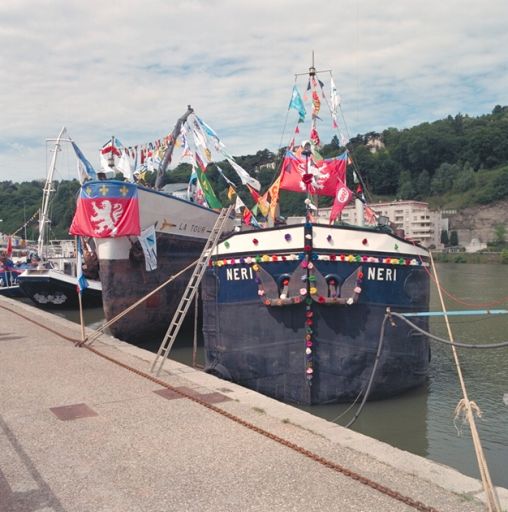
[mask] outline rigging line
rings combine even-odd
[[[277,155],[279,154],[281,149],[282,149],[283,139],[284,139],[287,126],[290,109],[289,105],[288,108],[286,112],[285,120],[278,147]],[[294,85],[296,85],[297,79],[297,75],[295,75]]]
[[[503,304],[508,302],[508,295],[498,300],[488,302],[484,303],[470,303],[461,299],[454,295],[441,285],[436,280],[432,273],[428,269],[427,267],[423,265],[423,261],[420,255],[418,253],[418,257],[425,271],[434,283],[439,290],[440,290],[452,300],[457,303],[470,307],[475,308],[479,308],[483,307],[488,308],[494,306]],[[418,245],[414,242],[411,242],[416,246]]]
[[[353,169],[357,176],[363,188],[364,192],[368,197],[370,202],[372,202],[372,197],[360,171],[352,152],[348,147],[348,142],[344,146],[348,152],[353,166]],[[346,137],[348,141],[352,138],[341,106],[339,103],[338,108],[340,113],[341,121],[345,128],[346,133]],[[319,80],[318,79],[318,84],[321,90],[321,94],[327,106],[331,116],[333,117],[334,112],[332,110],[327,97],[324,93],[324,89]],[[339,136],[343,136],[338,124],[336,130]],[[330,77],[333,78],[333,75],[331,71],[329,71]]]
[[[349,142],[344,145],[352,162],[353,170],[356,174],[363,188],[364,193],[368,196],[369,202],[372,202],[372,197],[360,171],[352,152],[348,147]],[[324,93],[324,89],[319,80],[318,79],[318,84],[320,88],[322,97],[324,101],[328,108],[330,115],[333,117],[334,112],[332,110],[327,97]],[[340,112],[341,119],[346,131],[346,137],[349,141],[351,138],[350,134],[345,118],[342,108],[339,103],[338,107]],[[335,129],[340,136],[344,136],[340,129],[338,125]],[[330,77],[334,78],[331,71],[329,71]],[[355,197],[359,198],[355,192],[354,193]],[[367,201],[362,201],[365,203]]]
[[[473,344],[454,341],[452,342],[426,331],[411,321],[401,314],[392,311],[388,311],[387,315],[397,318],[403,321],[411,327],[422,334],[434,340],[447,345],[455,346],[464,348],[477,349],[495,349],[508,347],[508,341],[498,342],[500,343],[480,344]],[[445,319],[449,318],[445,315]]]
[[[341,418],[347,414],[353,407],[361,396],[362,396],[363,392],[363,390],[361,390],[356,397],[352,403],[351,403],[347,409],[346,409],[336,417],[330,421],[335,423],[336,422]]]
[[[449,339],[451,343],[452,352],[463,396],[456,408],[456,415],[460,414],[462,407],[465,411],[465,415],[469,423],[470,429],[479,469],[486,498],[489,511],[501,512],[501,508],[498,496],[492,482],[489,470],[478,432],[476,426],[473,409],[478,410],[476,403],[469,400],[468,395],[459,360],[452,331],[448,318],[446,306],[440,289],[438,285],[439,300],[446,320]],[[439,285],[439,280],[436,268],[433,260],[432,253],[430,253],[430,260],[436,281]]]
[[[348,148],[348,152],[350,156],[353,167],[363,188],[363,189],[371,203],[373,202],[372,196],[361,173],[360,172],[359,167],[354,156],[353,151]],[[344,114],[341,106],[339,104],[339,109],[342,121],[345,127],[348,140],[350,141],[351,136]]]
[[[372,386],[379,362],[382,349],[384,342],[385,327],[388,320],[388,315],[385,315],[381,327],[377,351],[376,353],[375,360],[370,376],[363,398],[354,416],[345,426],[345,428],[349,428],[355,423],[362,411],[368,398]]]

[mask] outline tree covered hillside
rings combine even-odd
[[[435,207],[461,208],[477,204],[486,204],[508,197],[508,106],[496,106],[490,114],[474,117],[460,114],[432,122],[428,122],[406,129],[388,128],[380,133],[372,132],[352,138],[348,146],[354,165],[367,185],[368,198],[381,199],[412,199],[427,200]],[[0,184],[0,232],[13,233],[36,213],[41,204],[43,183],[36,181],[21,183],[6,181]],[[73,215],[79,183],[75,180],[55,183],[55,194],[51,204],[52,238],[65,238]],[[237,162],[260,181],[263,193],[277,176],[284,152],[283,148],[277,154],[265,149],[254,154],[234,157]],[[281,215],[303,214],[304,206],[301,194],[281,191]],[[214,165],[210,164],[207,170],[208,179],[223,204],[227,204],[227,185]],[[219,165],[229,180],[238,185],[239,194],[248,206],[252,206],[253,200],[227,161]],[[187,182],[191,172],[190,164],[181,164],[175,170],[166,172],[163,183]],[[335,156],[345,149],[340,147],[335,136],[330,143],[318,149],[323,158]],[[38,237],[33,221],[27,231],[27,237],[34,239]],[[148,185],[154,185],[155,173],[146,173],[145,179]],[[320,199],[320,207],[330,204],[331,198]]]
[[[467,203],[485,204],[508,196],[508,107],[495,106],[491,114],[475,117],[459,115],[430,123],[424,123],[409,129],[399,130],[391,127],[380,133],[373,132],[351,139],[352,153],[373,194],[396,197],[403,199],[426,199],[436,195],[445,201],[455,195],[467,197]],[[380,141],[379,148],[374,147],[375,141]]]

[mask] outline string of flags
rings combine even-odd
[[[274,218],[281,190],[290,190],[315,195],[327,195],[334,198],[330,219],[330,223],[334,222],[355,194],[345,185],[345,167],[350,161],[347,152],[336,159],[323,159],[319,153],[321,143],[318,127],[323,102],[329,107],[332,119],[332,127],[339,131],[341,144],[345,145],[348,140],[340,129],[337,117],[341,100],[332,76],[330,79],[330,94],[326,97],[323,82],[312,75],[309,79],[303,98],[295,84],[293,88],[288,109],[297,111],[298,117],[294,133],[283,162],[280,175],[262,195],[260,182],[235,161],[218,135],[208,124],[195,114],[188,118],[176,140],[171,140],[171,134],[146,144],[124,146],[117,137],[111,137],[100,149],[101,171],[121,172],[128,181],[137,181],[143,183],[143,176],[148,172],[158,170],[170,142],[180,151],[180,161],[190,163],[192,171],[187,190],[188,199],[211,208],[222,208],[221,202],[217,197],[207,174],[208,165],[213,163],[228,186],[228,197],[231,201],[237,189],[217,163],[225,160],[240,179],[241,184],[246,187],[254,202],[254,208],[250,211],[236,194],[237,206],[242,209],[243,221],[257,225],[256,214]],[[96,179],[97,173],[74,142],[73,144],[78,160],[78,174],[82,183],[88,179]],[[310,115],[311,121],[307,140],[296,146],[296,136],[300,134],[300,124],[304,122],[308,114],[305,104],[306,99],[311,101]],[[368,208],[365,215],[369,223],[376,221],[375,214]],[[340,164],[344,170],[338,173],[336,167]]]

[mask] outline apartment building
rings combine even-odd
[[[426,247],[434,246],[436,248],[443,248],[440,241],[441,235],[441,231],[448,228],[447,223],[448,219],[443,218],[440,211],[433,211],[429,210],[428,203],[419,201],[407,200],[400,200],[398,201],[373,203],[368,206],[378,214],[388,218],[393,228],[407,239],[419,242]],[[341,217],[343,222],[351,224],[358,224],[357,213],[355,206],[351,204],[344,209]],[[318,217],[320,221],[327,222],[330,215],[330,208],[323,208],[319,210]]]

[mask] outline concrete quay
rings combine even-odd
[[[0,512],[56,512],[281,511],[407,511],[416,509],[464,512],[486,510],[481,483],[450,468],[400,450],[254,392],[170,360],[166,364],[159,378],[164,385],[147,377],[154,354],[104,335],[94,342],[91,349],[76,347],[71,340],[81,338],[79,325],[24,304],[0,296]],[[497,488],[503,510],[508,510],[508,490]],[[394,497],[373,487],[370,481],[396,492]]]

